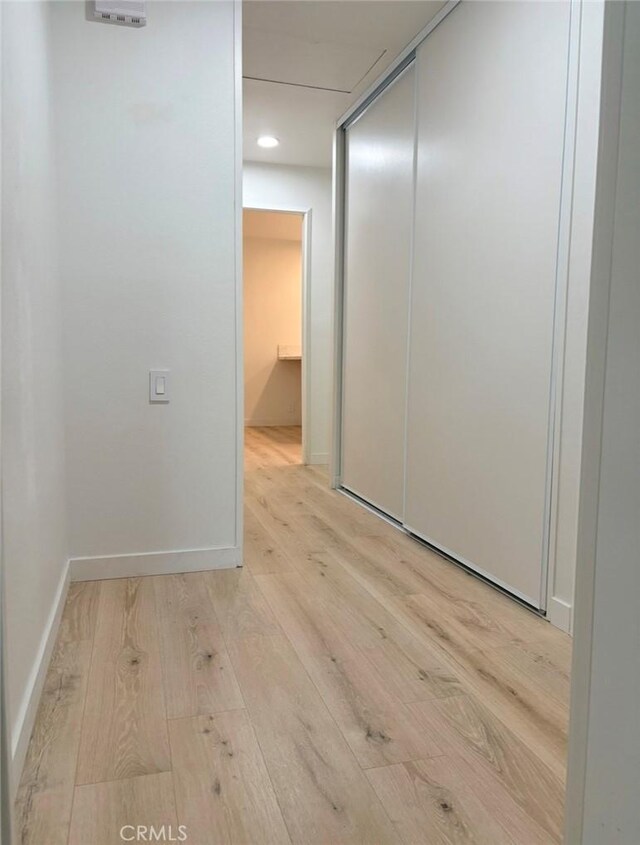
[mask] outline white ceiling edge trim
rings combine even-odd
[[[396,72],[413,52],[462,0],[450,0],[409,43],[400,53],[347,110],[336,122],[336,127],[339,128],[351,120],[355,114],[364,109],[393,79]]]

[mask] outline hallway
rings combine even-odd
[[[511,843],[526,845],[561,842],[571,639],[488,586],[423,547],[329,487],[325,469],[300,465],[299,428],[252,429],[246,431],[245,565],[244,569],[72,584],[18,795],[22,845],[116,845],[123,825],[185,826],[190,845],[313,843]]]

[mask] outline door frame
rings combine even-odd
[[[310,439],[308,433],[311,405],[309,372],[310,362],[309,350],[310,344],[310,314],[311,262],[312,208],[308,207],[282,206],[266,203],[262,204],[243,205],[241,210],[294,214],[302,217],[302,230],[301,253],[302,257],[301,278],[301,395],[302,439],[302,463],[307,466],[310,462]],[[244,234],[241,242],[244,244]],[[244,286],[244,274],[242,282]],[[244,430],[244,419],[242,425]]]

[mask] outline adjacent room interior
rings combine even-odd
[[[249,470],[260,457],[261,448],[270,452],[272,462],[278,454],[287,463],[302,464],[303,423],[302,412],[303,380],[302,338],[303,314],[303,215],[299,213],[251,209],[243,211],[243,271],[245,414],[246,444],[245,467]]]

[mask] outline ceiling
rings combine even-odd
[[[333,134],[336,120],[376,79],[444,4],[444,0],[246,0],[243,4],[244,159],[253,161],[331,167]],[[281,144],[272,150],[257,147],[257,138],[263,134],[275,135]]]

